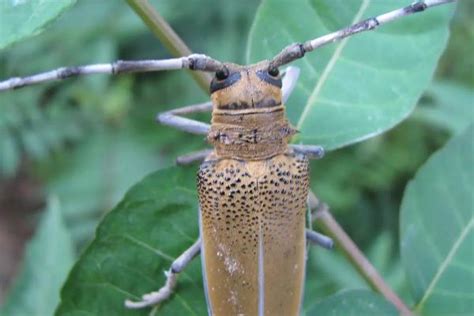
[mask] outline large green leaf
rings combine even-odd
[[[418,311],[423,315],[474,315],[474,167],[474,154],[473,150],[474,128],[472,124],[465,132],[452,140],[441,150],[432,156],[408,185],[403,199],[401,213],[401,252],[403,264],[411,283]]]
[[[303,315],[308,316],[318,315],[325,316],[382,316],[399,315],[395,307],[378,295],[368,290],[351,290],[336,294],[308,308]]]
[[[307,54],[302,60],[295,63],[303,71],[297,87],[288,103],[288,113],[291,121],[301,133],[295,140],[307,143],[320,144],[328,148],[336,148],[377,135],[390,128],[408,116],[429,82],[448,37],[448,25],[454,6],[445,6],[432,9],[428,12],[411,17],[407,17],[371,32],[357,35]],[[258,10],[249,38],[247,50],[248,63],[271,58],[288,44],[312,39],[347,26],[359,21],[409,4],[407,0],[387,1],[353,0],[313,0],[303,1],[281,0],[264,0]]]
[[[165,283],[164,271],[168,269],[173,259],[193,243],[198,236],[198,220],[197,196],[195,192],[195,171],[188,169],[169,168],[152,174],[131,189],[117,207],[107,215],[98,228],[95,239],[77,262],[64,287],[61,294],[62,301],[56,315],[148,315],[150,310],[125,310],[124,299],[138,299],[141,295],[157,289]],[[179,278],[178,293],[160,307],[160,315],[203,315],[207,313],[202,286],[199,260],[195,260]]]
[[[38,34],[42,31],[46,24],[58,17],[64,10],[68,8],[76,2],[76,0],[2,0],[0,3],[0,49],[10,45],[27,37]]]
[[[59,301],[59,291],[74,261],[74,256],[73,247],[70,235],[63,223],[57,199],[52,199],[50,204],[39,225],[36,233],[32,240],[26,249],[23,266],[7,301],[1,310],[0,314],[7,316],[39,316],[52,315]]]

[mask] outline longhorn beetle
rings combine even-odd
[[[200,251],[203,264],[204,285],[210,315],[299,315],[304,281],[307,240],[329,249],[334,245],[330,238],[308,229],[306,214],[309,182],[308,175],[308,159],[323,157],[323,148],[312,145],[288,145],[296,131],[287,121],[284,104],[295,85],[299,70],[289,66],[281,76],[279,68],[326,44],[360,32],[370,30],[401,17],[455,0],[427,0],[362,21],[339,31],[302,43],[290,44],[273,58],[248,66],[220,62],[207,56],[194,54],[186,57],[163,60],[125,61],[59,69],[23,78],[12,78],[0,83],[0,90],[12,89],[46,81],[96,73],[117,73],[184,69],[216,73],[210,84],[211,102],[189,106],[159,114],[157,120],[161,123],[190,133],[207,135],[207,139],[215,148],[211,151],[202,151],[177,159],[181,165],[202,159],[198,174],[198,182],[200,238],[173,262],[167,274],[166,284],[159,290],[143,296],[143,300],[139,302],[125,301],[126,308],[139,308],[158,304],[170,296],[177,282],[177,276]],[[185,118],[180,115],[212,110],[211,125]]]

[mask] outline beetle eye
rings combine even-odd
[[[223,67],[223,68],[217,71],[215,75],[218,80],[224,80],[228,78],[229,74],[229,70],[225,67]]]
[[[273,77],[277,77],[279,74],[279,69],[275,67],[273,67],[268,70],[269,75],[271,75]]]

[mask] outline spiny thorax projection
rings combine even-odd
[[[212,125],[207,139],[215,148],[217,155],[222,158],[230,158],[250,160],[257,160],[266,159],[286,152],[289,139],[297,132],[290,125],[285,116],[285,109],[281,101],[281,77],[270,75],[268,71],[268,62],[264,62],[251,66],[245,67],[232,64],[226,64],[229,73],[227,78],[220,80],[215,78],[211,84],[213,106]]]

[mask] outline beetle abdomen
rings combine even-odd
[[[298,315],[301,301],[305,266],[305,223],[306,201],[308,190],[308,163],[306,157],[299,155],[285,154],[258,161],[244,161],[229,159],[208,160],[201,165],[198,177],[198,188],[201,212],[202,257],[205,264],[203,269],[205,274],[208,303],[213,315]]]

